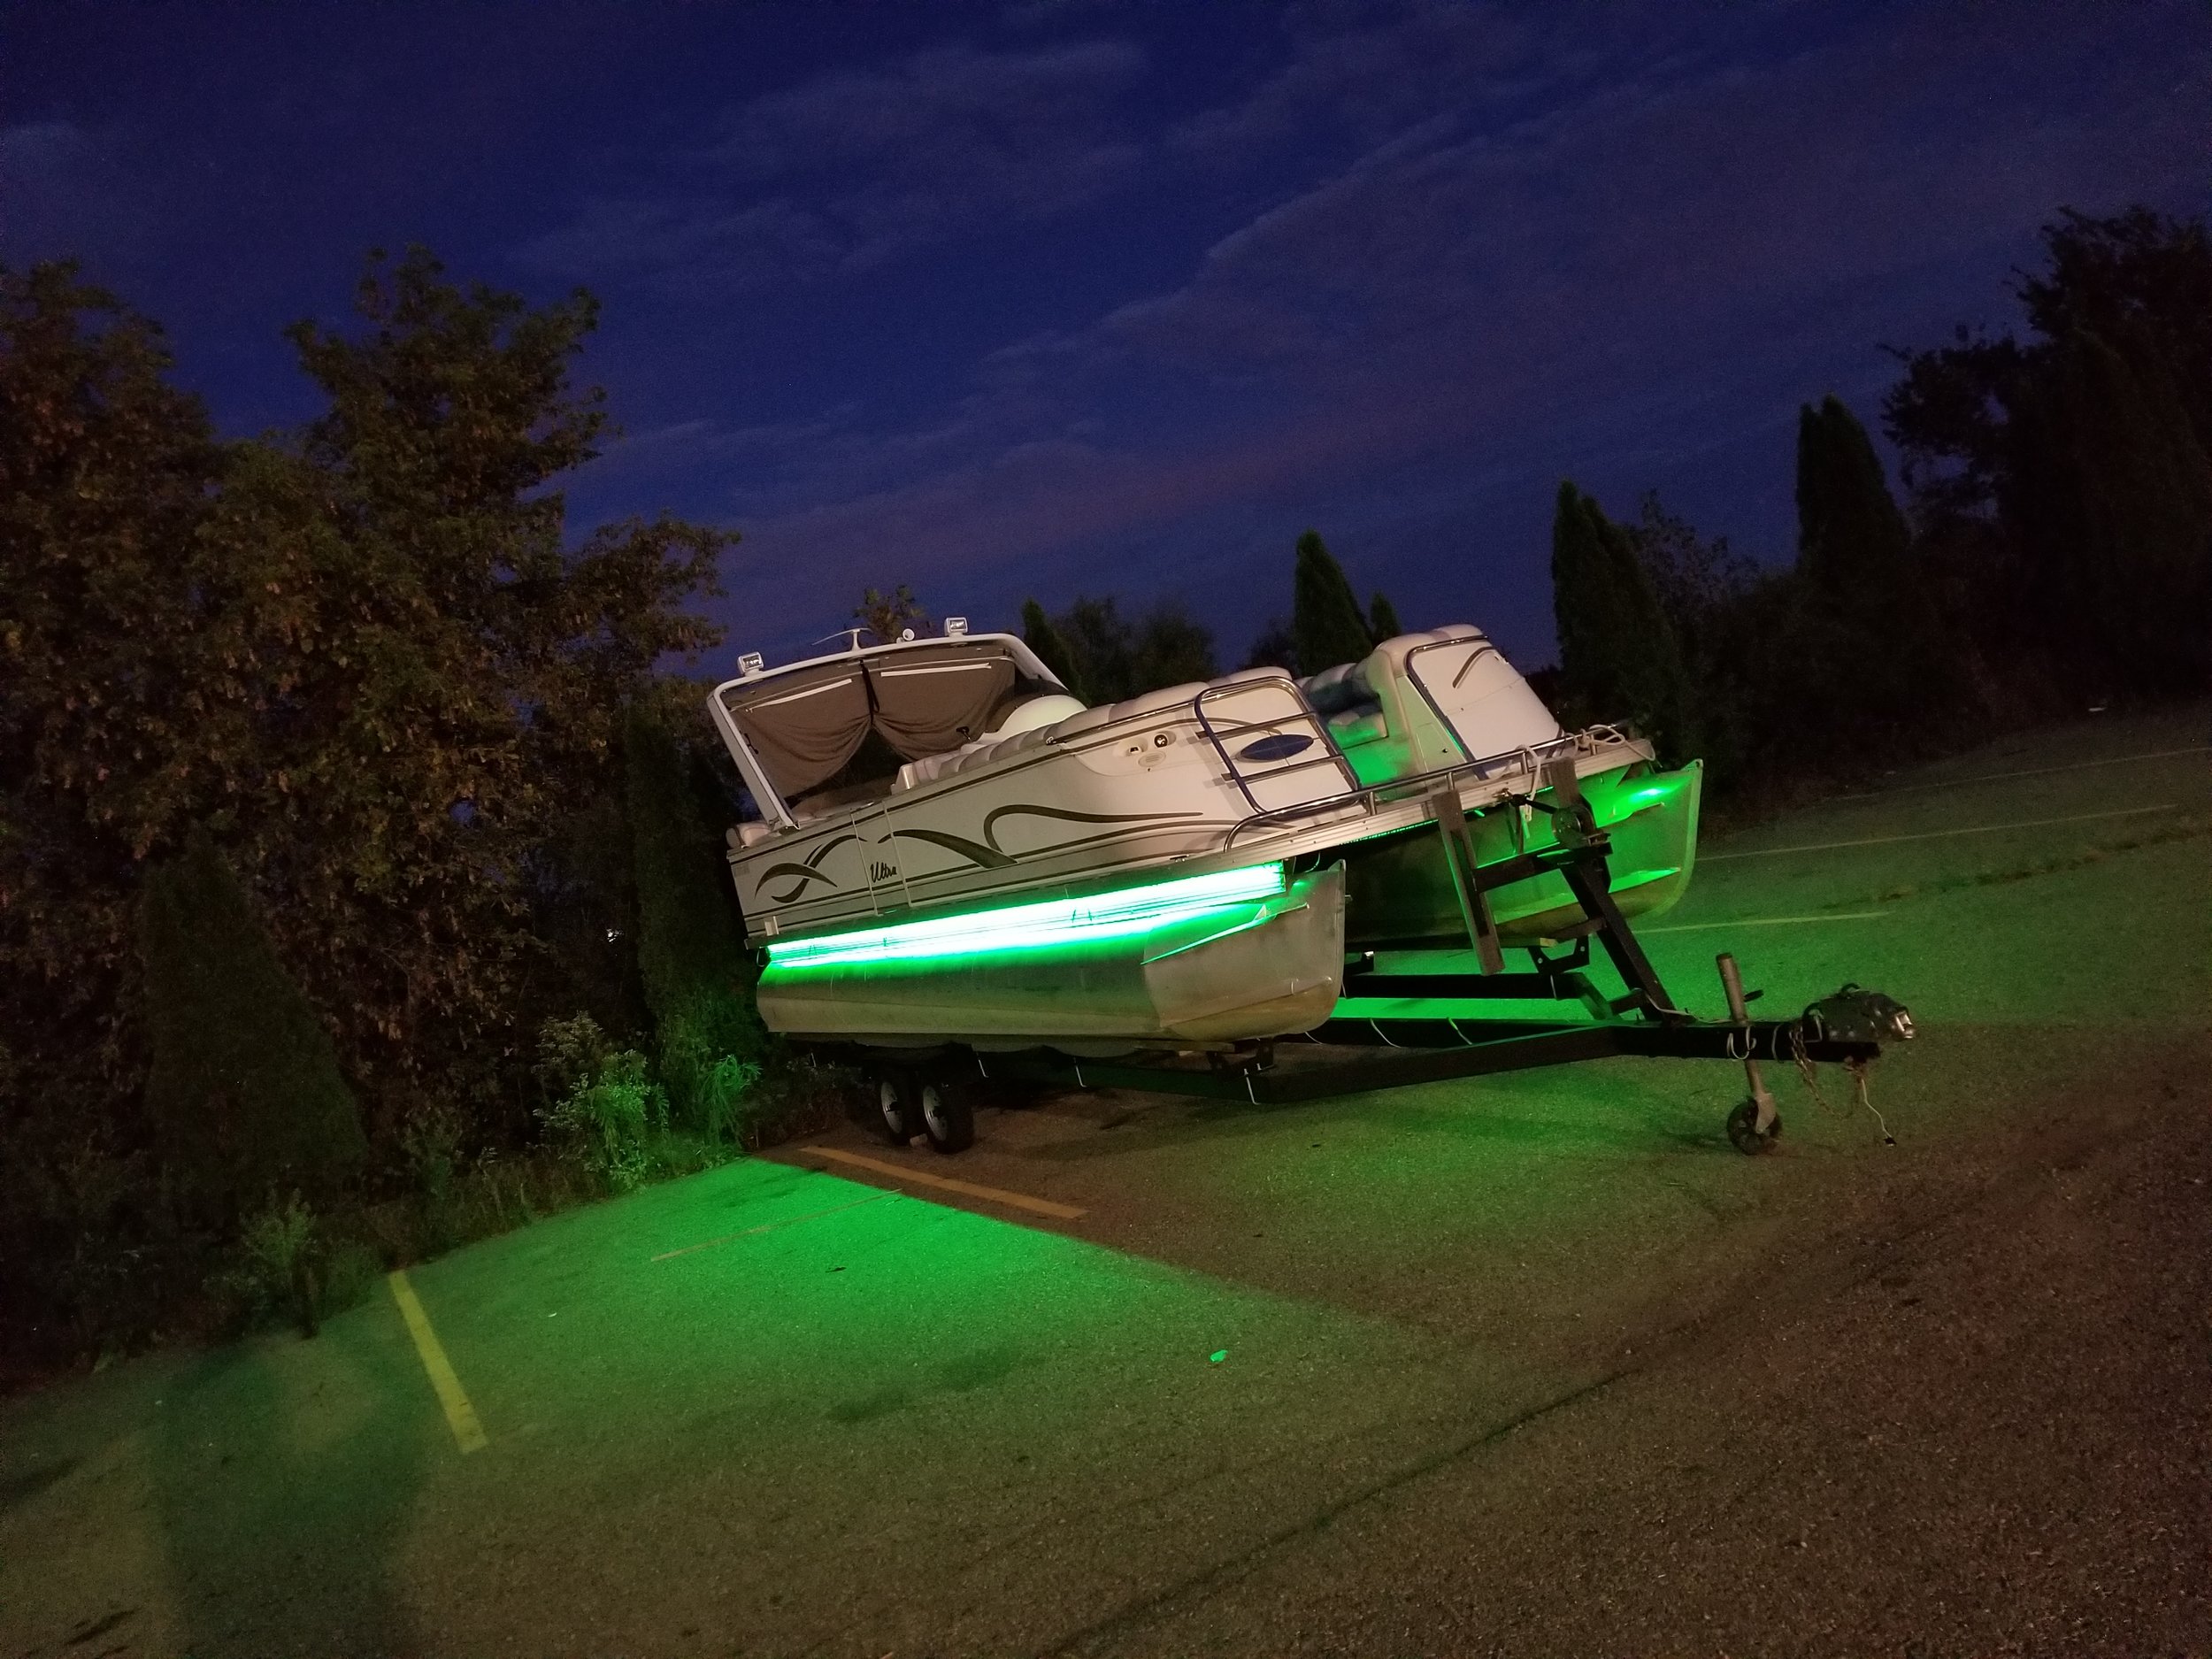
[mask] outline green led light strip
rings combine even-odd
[[[771,969],[852,964],[1034,949],[1142,934],[1163,924],[1278,896],[1286,890],[1285,865],[1272,863],[1071,898],[1033,902],[825,936],[770,943]]]

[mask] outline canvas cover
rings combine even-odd
[[[988,717],[1015,685],[1018,667],[1004,648],[990,641],[946,641],[866,658],[824,664],[725,690],[725,706],[780,794],[788,801],[835,776],[858,750],[872,726],[903,759],[913,760],[961,748],[983,733]]]

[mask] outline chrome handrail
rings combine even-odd
[[[1391,795],[1390,804],[1432,793],[1438,783],[1450,783],[1463,775],[1486,783],[1496,780],[1491,769],[1509,759],[1515,763],[1508,776],[1525,772],[1533,779],[1540,776],[1541,761],[1563,752],[1596,754],[1601,741],[1624,743],[1632,741],[1611,726],[1595,726],[1554,740],[1368,786],[1334,796],[1280,808],[1256,811],[1226,831],[1222,844],[1224,850],[1233,849],[1247,829],[1271,821],[1319,817],[1341,809],[1358,806],[1370,817],[1381,807],[1385,792]]]

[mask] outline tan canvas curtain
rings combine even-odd
[[[861,666],[852,663],[816,670],[803,679],[780,680],[758,688],[750,698],[741,687],[726,695],[726,706],[777,791],[787,801],[837,774],[857,750],[870,728],[870,701]]]
[[[725,694],[725,705],[780,795],[790,801],[837,774],[859,749],[872,723],[902,759],[912,760],[960,748],[983,733],[989,718],[1016,683],[1017,666],[1002,648],[987,643],[946,641],[860,662],[837,663],[749,686],[735,686]]]
[[[876,727],[903,759],[913,760],[961,747],[983,734],[989,715],[1015,684],[1015,664],[996,647],[949,644],[876,658],[867,664],[874,695]]]

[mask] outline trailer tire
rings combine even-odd
[[[964,1150],[973,1144],[975,1134],[973,1102],[967,1091],[933,1083],[924,1084],[918,1094],[923,1129],[933,1151],[949,1156]]]
[[[1778,1113],[1773,1118],[1770,1130],[1763,1135],[1757,1128],[1758,1106],[1756,1101],[1747,1099],[1737,1105],[1727,1117],[1725,1127],[1728,1139],[1737,1150],[1748,1156],[1755,1156],[1769,1150],[1782,1131],[1782,1121]]]
[[[921,1090],[912,1074],[902,1071],[884,1071],[876,1078],[877,1104],[871,1120],[872,1130],[892,1145],[902,1147],[908,1145],[915,1134],[921,1132]]]

